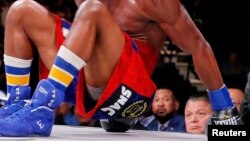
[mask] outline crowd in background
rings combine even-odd
[[[250,70],[250,19],[249,2],[225,0],[182,0],[182,2],[199,28],[211,45],[213,49],[219,65],[224,80],[227,86],[234,89],[230,93],[237,94],[237,96],[232,96],[233,101],[236,106],[239,106],[243,100],[244,94],[244,89],[247,78],[247,74]],[[158,88],[158,90],[164,90],[158,93],[157,92],[151,108],[145,116],[140,118],[134,129],[138,129],[164,131],[169,131],[195,133],[204,133],[206,124],[209,116],[211,115],[211,111],[208,98],[204,92],[198,92],[195,88],[191,86],[189,81],[184,79],[180,75],[174,63],[167,64],[160,61],[152,77]],[[73,0],[36,0],[45,6],[52,12],[71,22],[72,21],[77,7],[76,6]],[[57,111],[58,117],[56,121],[56,124],[99,126],[98,121],[83,119],[80,120],[74,116],[74,107],[65,103]],[[0,25],[0,89],[4,91],[6,90],[6,85],[3,61],[4,31],[4,22],[9,6],[16,0],[0,0],[0,16],[1,14]],[[34,61],[33,69],[31,79],[32,84],[36,85],[37,84],[32,82],[38,82],[37,67],[38,63]],[[195,107],[194,104],[202,109],[195,109],[189,107]]]

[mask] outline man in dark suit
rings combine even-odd
[[[165,131],[182,132],[186,132],[184,116],[177,113],[177,111],[179,107],[179,103],[176,98],[172,90],[171,90],[167,88],[159,88],[156,92],[152,104],[152,115],[144,118],[142,118],[136,123],[143,125],[140,127],[145,127],[146,130],[155,131]],[[139,126],[135,127],[138,128],[138,127]]]

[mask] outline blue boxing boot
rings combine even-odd
[[[18,111],[20,109],[24,107],[24,106],[28,101],[29,98],[30,100],[30,94],[31,88],[28,86],[17,86],[13,87],[9,95],[9,98],[5,101],[5,105],[4,106],[0,108],[0,119],[7,117]]]
[[[243,123],[242,119],[239,114],[236,107],[233,104],[226,86],[224,84],[224,86],[217,90],[207,92],[209,93],[210,102],[212,106],[213,113],[209,122],[211,122],[208,124],[215,125],[242,125]]]
[[[37,86],[33,96],[31,100],[33,101],[31,103],[26,105],[21,109],[15,113],[10,116],[3,119],[0,119],[0,124],[1,126],[0,131],[0,135],[3,136],[13,136],[17,137],[26,136],[38,135],[43,136],[50,136],[52,128],[54,123],[55,117],[54,109],[60,106],[60,105],[63,100],[64,96],[64,92],[57,89],[47,80],[41,80]]]

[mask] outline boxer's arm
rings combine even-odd
[[[185,9],[178,0],[151,0],[154,5],[154,9],[158,9],[153,11],[148,10],[149,15],[152,19],[158,23],[165,32],[178,47],[182,49],[186,52],[192,55],[195,68],[199,77],[204,83],[205,86],[210,90],[216,90],[223,86],[223,81],[214,55],[209,43],[205,40],[203,36],[194,23]]]
[[[155,14],[163,16],[162,12],[166,13],[166,16],[162,17],[158,16],[153,16],[157,19],[155,19],[166,33],[173,41],[178,47],[182,48],[185,52],[191,53],[195,67],[200,79],[204,82],[204,84],[208,89],[210,100],[212,106],[213,112],[211,119],[212,124],[229,125],[233,125],[242,124],[242,120],[238,113],[237,109],[233,105],[227,87],[223,83],[222,77],[212,50],[209,44],[205,39],[196,26],[185,9],[178,0],[170,0],[166,1],[162,0],[158,0],[159,3],[157,8],[160,12]],[[166,4],[166,6],[163,5]]]

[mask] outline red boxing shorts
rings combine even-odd
[[[76,102],[76,108],[77,114],[83,117],[88,118],[100,119],[121,118],[136,118],[140,116],[144,113],[151,103],[153,96],[155,92],[156,88],[155,84],[151,81],[151,75],[158,61],[158,53],[155,49],[144,43],[139,41],[133,40],[124,32],[125,44],[121,56],[109,81],[101,96],[94,107],[91,109],[86,106],[85,100],[86,98],[84,76],[84,68],[80,71],[78,83],[77,87]],[[85,109],[90,109],[89,112]]]

